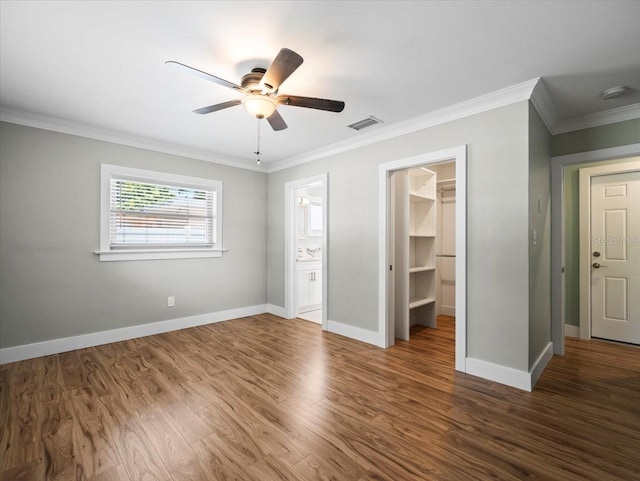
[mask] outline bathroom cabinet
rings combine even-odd
[[[305,312],[321,308],[322,300],[322,264],[321,260],[303,261],[298,261],[298,312]]]

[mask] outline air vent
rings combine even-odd
[[[348,127],[353,129],[357,131],[364,129],[383,122],[383,121],[373,116],[370,116],[366,118],[348,125]]]

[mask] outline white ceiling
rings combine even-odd
[[[262,161],[268,164],[363,135],[345,126],[371,114],[383,120],[386,126],[542,76],[561,121],[640,102],[640,1],[420,2],[383,1],[215,2],[158,1],[98,2],[43,2],[1,1],[0,10],[0,107],[170,143],[248,165],[255,163],[256,123],[241,106],[202,116],[191,113],[193,109],[240,97],[234,91],[173,69],[163,63],[169,59],[185,63],[235,83],[254,66],[266,67],[282,47],[288,47],[304,57],[304,64],[281,86],[281,93],[344,100],[347,106],[341,114],[283,106],[278,108],[290,128],[274,133],[265,122],[262,129]],[[605,102],[598,97],[601,90],[621,83],[636,89],[625,98]]]

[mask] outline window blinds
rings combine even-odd
[[[183,247],[214,247],[216,243],[215,220],[217,210],[215,190],[136,180],[112,176],[110,182],[110,244],[112,248]]]

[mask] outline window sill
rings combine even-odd
[[[203,258],[215,258],[222,257],[223,253],[228,251],[228,249],[194,248],[188,249],[173,249],[168,248],[164,249],[146,249],[126,250],[94,251],[94,254],[99,255],[101,262],[108,261],[121,261],[144,260]]]

